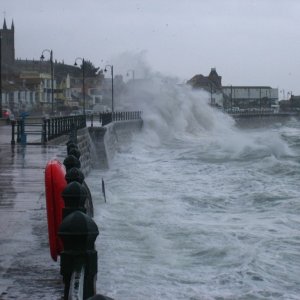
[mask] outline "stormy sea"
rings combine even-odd
[[[300,191],[299,187],[300,173],[300,122],[296,119],[277,121],[261,126],[250,126],[241,129],[230,116],[209,105],[209,95],[204,92],[196,92],[172,83],[152,80],[124,99],[124,108],[139,107],[143,112],[144,125],[142,131],[132,137],[130,141],[121,145],[107,170],[93,170],[86,180],[93,192],[95,219],[100,231],[96,244],[99,257],[97,288],[99,292],[115,299],[129,300],[172,299],[300,299]],[[101,189],[102,177],[106,188],[106,204]]]

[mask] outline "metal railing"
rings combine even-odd
[[[12,137],[11,144],[19,143],[24,144],[45,144],[49,141],[60,136],[70,133],[73,129],[80,129],[86,127],[86,116],[81,115],[79,116],[75,116],[57,117],[45,119],[41,119],[38,121],[33,122],[26,118],[21,118],[11,122],[12,124]],[[34,140],[34,136],[38,137]]]
[[[95,121],[98,119],[102,127],[112,122],[125,121],[136,120],[140,120],[142,117],[142,112],[140,111],[121,111],[123,112],[118,112],[110,113],[112,112],[99,113],[99,115],[95,115],[93,114],[89,116],[88,117],[91,122],[91,127],[93,127],[94,123],[94,119]]]
[[[84,115],[80,115],[78,116],[71,116],[45,119],[43,123],[43,138],[44,142],[46,142],[62,135],[70,133],[74,128],[76,129],[80,129],[86,127],[86,116]]]
[[[87,120],[90,121],[90,126],[93,127],[95,121],[99,122],[102,127],[112,122],[135,120],[140,120],[142,117],[142,111],[126,111],[124,112],[117,112],[111,113],[111,112],[87,115],[69,116],[48,118],[42,119],[21,118],[11,122],[12,128],[12,135],[11,144],[19,143],[24,144],[45,144],[49,141],[60,136],[70,133],[71,130],[85,128],[87,125]]]
[[[262,117],[286,117],[293,116],[297,115],[297,113],[291,112],[283,112],[265,111],[235,111],[233,112],[228,112],[231,116],[239,118],[243,118]]]

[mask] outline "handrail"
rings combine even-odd
[[[122,112],[115,112],[111,113],[111,112],[100,113],[99,116],[99,120],[102,125],[103,126],[104,126],[112,122],[125,121],[132,120],[136,120],[141,119],[142,115],[142,111],[124,111]]]
[[[14,144],[15,142],[20,143],[27,144],[27,135],[39,135],[41,138],[39,144],[45,144],[49,141],[57,137],[70,133],[71,130],[76,129],[80,129],[86,127],[86,115],[81,115],[79,116],[71,116],[59,117],[47,118],[41,119],[41,122],[27,123],[25,118],[20,118],[13,122],[12,123],[12,138],[11,143]],[[30,130],[30,126],[34,128],[33,130]],[[16,142],[15,139],[15,133],[16,135]]]
[[[37,144],[45,144],[49,141],[60,136],[70,133],[74,128],[77,129],[85,128],[88,115],[80,115],[76,116],[71,116],[57,117],[45,118],[41,120],[41,124],[36,122],[27,124],[26,118],[20,118],[13,122],[12,123],[12,138],[11,143],[20,143],[27,144],[27,136],[32,134],[41,136],[41,141]],[[102,126],[104,126],[112,122],[126,121],[135,120],[140,120],[142,117],[142,111],[125,111],[121,112],[113,112],[115,113],[107,112],[99,113],[99,120]],[[93,127],[93,120],[94,115],[91,115],[91,127]],[[35,127],[35,130],[27,130],[28,126]],[[16,134],[16,140],[14,139]]]

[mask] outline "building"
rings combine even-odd
[[[34,71],[21,71],[18,76],[18,79],[15,81],[21,81],[24,87],[31,90],[35,95],[35,102],[30,105],[25,107],[27,111],[47,111],[47,109],[52,107],[52,97],[51,88],[52,82],[50,73],[45,73]],[[53,84],[54,91],[56,89],[56,82],[54,79]],[[54,107],[57,103],[53,103]],[[54,99],[55,101],[55,96]]]
[[[50,55],[48,60],[44,61],[40,60],[16,59],[14,38],[15,28],[13,20],[10,29],[8,27],[4,18],[3,29],[0,29],[1,39],[1,73],[2,77],[1,84],[2,96],[0,100],[0,106],[11,109],[16,115],[22,110],[37,111],[45,113],[52,111],[63,111],[67,112],[75,108],[83,107],[86,103],[85,107],[91,109],[95,103],[100,102],[103,93],[101,91],[104,78],[103,73],[97,73],[98,68],[95,68],[91,62],[85,60],[85,93],[83,93],[83,69],[72,65],[68,65],[63,62],[58,62],[52,58],[53,72],[52,78]]]
[[[266,108],[270,108],[274,105],[278,105],[278,88],[272,88],[268,86],[222,86],[223,100],[223,107],[226,108],[238,107],[240,109],[258,108],[261,109]]]
[[[207,76],[200,75],[196,75],[187,82],[187,84],[191,85],[193,88],[202,89],[208,92],[210,96],[210,104],[216,106],[220,106],[224,108],[229,109],[233,107],[237,107],[241,109],[256,108],[270,108],[274,105],[278,105],[278,89],[267,86],[222,86],[222,77],[218,75],[218,74],[215,68],[212,68],[210,74]]]
[[[216,68],[212,68],[208,76],[205,76],[201,74],[196,75],[187,82],[187,84],[191,85],[193,88],[197,89],[201,89],[207,91],[209,94],[209,101],[210,105],[215,106],[223,106],[222,84],[222,77],[217,74]]]
[[[15,57],[14,36],[14,24],[12,20],[11,28],[9,29],[6,24],[6,20],[4,18],[3,29],[0,29],[1,45],[1,72],[3,77],[6,78],[8,74],[12,72],[13,64],[14,66]]]
[[[36,100],[36,92],[31,90],[24,86],[18,83],[11,81],[5,81],[2,88],[3,88],[2,99],[2,104],[3,108],[8,108],[16,114],[23,111],[28,110],[32,108]]]
[[[211,70],[208,76],[205,76],[201,74],[196,75],[189,80],[188,79],[187,84],[191,85],[193,88],[198,89],[202,89],[208,92],[210,96],[210,104],[214,106],[222,106],[223,104],[222,89],[222,77],[217,74],[216,68],[211,68]]]
[[[281,111],[292,112],[300,112],[300,96],[292,95],[291,93],[290,99],[286,100],[282,100],[279,102],[280,108]]]

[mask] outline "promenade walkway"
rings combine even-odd
[[[11,126],[0,126],[0,299],[60,299],[63,292],[63,286],[59,270],[59,262],[53,262],[49,253],[44,187],[44,169],[47,161],[56,157],[61,161],[66,157],[66,146],[23,146],[19,145],[11,146]]]

